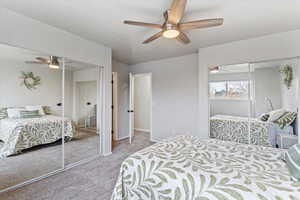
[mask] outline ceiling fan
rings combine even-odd
[[[47,59],[48,58],[38,57],[34,58],[37,60],[33,61],[25,61],[25,63],[30,64],[46,64],[50,67],[49,68],[55,69],[59,69],[60,65],[59,60],[59,58],[55,56],[51,56]]]
[[[186,34],[183,31],[210,27],[222,25],[224,20],[223,18],[207,19],[188,22],[181,22],[182,18],[183,18],[187,2],[187,0],[173,0],[173,2],[170,9],[164,12],[165,21],[162,25],[158,24],[140,22],[132,21],[124,21],[125,24],[133,25],[138,26],[161,29],[161,31],[152,36],[148,39],[143,42],[144,45],[155,40],[162,36],[166,38],[176,39],[184,44],[189,44],[190,40]]]

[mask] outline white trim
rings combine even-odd
[[[113,118],[112,119],[113,140],[117,140],[119,132],[118,127],[118,107],[119,109],[118,102],[118,73],[116,72],[112,72],[112,91],[112,99],[113,99],[112,103],[113,107],[112,114]]]
[[[135,131],[146,132],[151,133],[151,130],[147,129],[135,128],[134,129]]]
[[[160,140],[151,138],[150,141],[156,143],[162,142]]]
[[[123,136],[125,137],[121,137],[116,140],[119,141],[124,140],[129,138],[129,136]]]
[[[102,155],[105,156],[103,157],[108,156],[112,154],[112,152],[109,152]]]
[[[63,58],[62,73],[62,117],[64,120],[65,116],[65,58]],[[66,123],[62,122],[62,130],[61,128],[62,134],[62,148],[61,146],[62,150],[62,169],[66,168],[65,167],[65,127],[64,129],[65,124]]]

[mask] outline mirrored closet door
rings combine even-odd
[[[269,61],[251,63],[251,81],[253,89],[252,92],[253,99],[251,108],[251,117],[259,122],[252,122],[250,134],[251,138],[251,143],[260,145],[277,147],[278,148],[288,148],[298,142],[298,129],[297,120],[299,101],[298,97],[299,87],[299,58],[293,58],[291,59],[281,59]]]
[[[249,143],[249,107],[250,103],[249,64],[245,62],[245,64],[230,65],[218,66],[210,68],[209,75],[209,91],[210,113],[210,137],[228,141],[233,141],[243,143]]]
[[[298,142],[298,130],[299,83],[299,58],[293,58],[289,59],[281,59],[269,61],[230,65],[223,65],[209,68],[209,89],[210,123],[210,137],[228,141],[232,141],[242,143],[259,145],[277,148],[288,148]]]
[[[68,59],[65,59],[65,96],[65,118],[72,120],[72,128],[70,125],[70,137],[66,138],[64,146],[65,158],[65,166],[72,164],[77,163],[83,160],[90,159],[100,154],[100,140],[99,129],[101,117],[99,104],[101,95],[101,68],[95,65]]]
[[[57,57],[6,45],[0,43],[0,89],[1,93],[0,98],[0,191],[25,182],[29,181],[46,174],[62,169],[62,71],[62,60]]]

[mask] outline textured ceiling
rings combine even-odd
[[[173,40],[162,38],[155,41],[147,45],[143,45],[142,41],[158,31],[157,30],[132,26],[124,25],[122,20],[134,20],[157,23],[163,23],[163,18],[162,14],[170,5],[172,0],[106,0],[91,0],[87,1],[79,0],[28,0],[24,1],[16,0],[3,0],[3,6],[14,11],[48,24],[68,31],[113,48],[113,57],[120,61],[130,64],[170,57],[183,55],[197,52],[198,48],[224,43],[232,41],[246,39],[291,30],[300,29],[300,0],[281,1],[277,0],[211,0],[189,0],[186,15],[183,21],[209,18],[224,17],[224,26],[198,30],[187,31],[192,43],[189,45],[185,46]]]

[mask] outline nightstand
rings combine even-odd
[[[286,149],[290,148],[292,145],[293,147],[293,145],[298,143],[298,136],[294,135],[286,134],[287,133],[282,133],[277,136],[277,143],[279,146],[279,148]]]

